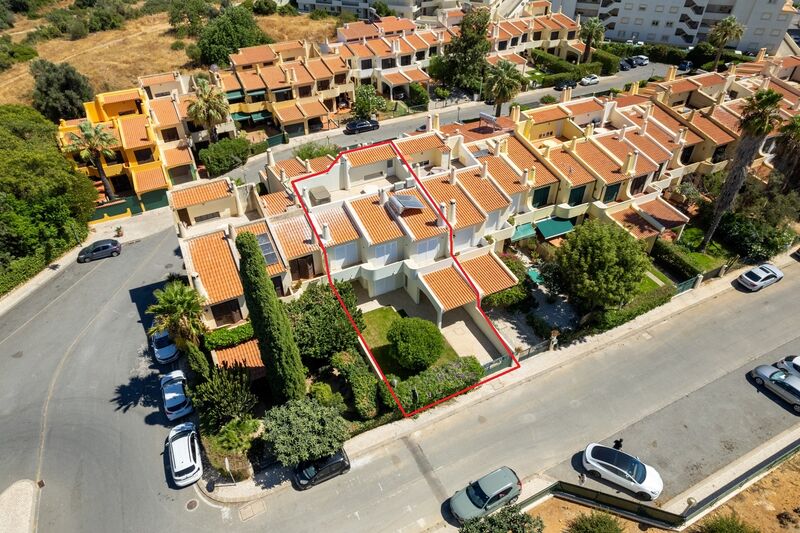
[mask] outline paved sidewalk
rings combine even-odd
[[[732,282],[742,271],[734,271],[721,278],[708,281],[700,287],[678,296],[666,304],[647,313],[613,330],[587,338],[580,342],[563,349],[545,352],[523,362],[521,368],[495,379],[472,391],[414,417],[401,420],[358,435],[345,444],[345,449],[351,458],[361,455],[441,421],[467,408],[532,380],[538,376],[584,357],[642,331],[653,325],[669,319],[734,288]],[[207,497],[221,503],[239,503],[260,498],[271,492],[289,487],[286,483],[265,489],[263,485],[252,480],[247,480],[234,486],[218,487],[211,494],[203,487],[199,488]],[[787,252],[775,258],[773,263],[780,267],[796,262]]]
[[[39,491],[37,486],[32,480],[21,480],[14,483],[0,494],[0,533],[28,533],[35,530],[35,512]]]
[[[90,231],[86,240],[81,246],[77,246],[56,259],[44,270],[20,286],[0,298],[0,317],[37,289],[58,275],[62,270],[62,266],[68,265],[76,261],[81,248],[91,242],[102,239],[115,238],[124,244],[137,241],[171,227],[174,223],[172,213],[169,207],[163,207],[128,218],[98,223],[90,226]],[[122,237],[115,237],[116,227],[121,227],[124,233]]]

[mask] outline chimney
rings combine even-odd
[[[332,238],[330,229],[328,223],[323,223],[321,235],[321,238],[323,242],[329,242]]]
[[[770,82],[770,78],[765,76],[760,85],[759,90],[767,90],[769,87]]]
[[[448,214],[448,221],[451,225],[455,225],[457,220],[456,217],[456,199],[450,199]]]
[[[482,163],[481,172],[481,178],[483,179],[487,179],[488,177],[488,163],[489,162],[485,161]],[[798,99],[798,102],[800,102],[800,99]]]
[[[800,97],[792,106],[792,110],[796,110],[794,111],[800,110]]]
[[[340,187],[344,189],[350,189],[351,185],[349,169],[350,169],[349,159],[346,154],[341,156],[340,161],[340,166],[339,170],[340,174]]]
[[[274,155],[270,147],[266,150],[267,156],[267,166],[270,167],[275,165],[275,160]]]
[[[648,123],[648,119],[646,117],[643,121],[641,126],[639,130],[639,135],[645,136]]]
[[[499,38],[499,25],[495,23],[492,28],[492,39],[496,39],[495,40]]]
[[[445,216],[446,210],[446,205],[444,202],[440,202],[439,205],[439,209],[442,215],[437,217],[437,227],[441,228],[445,227],[445,221],[443,217]]]
[[[429,114],[427,115],[426,124],[426,131],[429,132],[433,130],[433,120],[432,116]]]
[[[297,81],[296,70],[293,66],[290,70],[291,77],[291,81],[294,82],[296,82]]]
[[[664,81],[667,82],[671,82],[675,80],[677,72],[677,66],[673,65],[670,65],[667,70],[666,75]]]
[[[198,272],[192,272],[191,274],[193,281],[194,286],[198,293],[205,299],[207,299],[209,295],[202,281]]]
[[[283,184],[287,184],[288,180],[288,178],[286,172],[284,168],[281,168],[280,171],[280,182]]]
[[[716,104],[722,104],[725,102],[726,94],[727,94],[725,90],[721,90],[718,95],[716,100]]]
[[[548,145],[545,146],[543,156],[545,160],[550,160],[550,158],[552,146],[548,144]]]
[[[455,185],[457,183],[456,168],[451,166],[449,176],[449,182],[451,185]]]
[[[729,77],[733,76],[735,80],[736,70],[736,64],[731,64],[727,72],[727,73]]]
[[[572,136],[572,137],[570,141],[570,148],[569,146],[570,151],[575,151],[577,144],[577,136]]]
[[[509,153],[508,152],[508,140],[509,139],[505,138],[498,142],[498,153],[505,154]]]
[[[388,194],[386,188],[381,188],[379,191],[379,205],[383,206],[387,203],[388,199]]]
[[[304,202],[307,207],[311,207],[310,197],[309,194],[308,187],[304,186],[301,191],[302,201]]]
[[[432,125],[432,130],[437,130],[437,132],[440,128],[440,117],[439,113],[435,113],[433,116]]]
[[[629,91],[629,95],[633,96],[638,95],[639,85],[639,84],[638,80],[631,81],[631,85]]]
[[[754,61],[757,62],[763,62],[766,56],[766,48],[760,48]]]
[[[291,83],[291,78],[290,73],[288,69],[285,69],[284,72],[284,80],[286,84]]]
[[[690,124],[693,123],[693,120],[696,114],[696,109],[692,109],[689,115],[688,120]]]
[[[311,165],[310,160],[305,160],[305,162],[304,164],[306,172],[307,172],[311,173],[313,170]]]
[[[619,132],[617,136],[620,141],[625,141],[626,129],[627,128],[623,127],[619,129]]]
[[[688,128],[684,127],[679,128],[678,139],[677,143],[684,143],[686,139]]]
[[[595,127],[594,123],[590,123],[585,127],[584,134],[586,138],[587,136],[587,138],[592,136],[594,132],[594,127]]]
[[[564,88],[561,94],[561,103],[566,103],[570,101],[572,96],[572,89],[568,87]]]
[[[511,120],[515,123],[519,122],[520,120],[521,109],[519,105],[515,105],[511,107]]]
[[[581,14],[579,13],[577,13],[575,19],[576,25],[579,26],[580,26],[581,20]]]
[[[623,174],[628,175],[633,175],[636,170],[636,165],[638,161],[638,157],[639,153],[638,150],[633,150],[635,151],[629,153],[625,162],[622,168]]]
[[[525,183],[529,188],[533,188],[535,184],[536,172],[536,166],[526,169]]]
[[[644,112],[643,116],[645,120],[649,119],[652,115],[652,111],[654,104],[652,103],[647,103],[649,104],[644,107]]]
[[[231,242],[235,242],[237,236],[237,232],[233,225],[232,224],[228,224],[228,237]]]

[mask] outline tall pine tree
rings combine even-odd
[[[305,383],[303,367],[284,305],[279,301],[273,285],[266,272],[266,264],[255,236],[251,233],[243,232],[236,237],[236,245],[240,255],[240,275],[252,326],[267,373],[267,378],[273,400],[279,403],[284,403],[290,400],[303,398],[305,394]]]

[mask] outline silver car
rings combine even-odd
[[[176,420],[191,413],[194,410],[186,393],[186,378],[184,373],[180,370],[175,370],[163,376],[160,381],[162,396],[162,402],[165,414],[170,421]]]
[[[485,516],[505,505],[509,505],[516,502],[522,490],[522,484],[517,475],[511,468],[503,466],[471,483],[465,488],[455,493],[450,499],[449,503],[450,509],[455,519],[462,524],[470,519]]]
[[[765,263],[751,269],[739,276],[738,281],[741,286],[748,290],[753,292],[758,291],[768,286],[781,280],[784,276],[783,272],[777,267],[770,263]]]
[[[638,498],[649,501],[654,500],[659,496],[663,489],[663,480],[657,471],[637,458],[619,450],[594,443],[590,443],[583,453],[582,462],[584,467],[590,476],[598,479],[602,478],[615,484],[634,492]]]
[[[751,376],[757,385],[763,386],[790,404],[795,412],[800,414],[800,377],[789,374],[783,370],[771,365],[760,365],[751,371]]]
[[[780,369],[785,371],[789,374],[800,377],[800,356],[792,355],[784,358],[777,362],[774,366]]]

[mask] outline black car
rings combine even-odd
[[[358,119],[348,122],[345,128],[345,133],[352,134],[375,130],[379,129],[379,123],[375,120],[365,120]]]
[[[95,259],[105,258],[110,256],[115,257],[121,253],[121,245],[118,241],[111,239],[104,239],[96,242],[82,249],[79,253],[78,258],[78,262],[81,263],[89,262]]]
[[[630,66],[625,60],[620,60],[619,65],[619,70],[622,71],[629,71],[631,67]]]
[[[635,68],[639,66],[637,60],[632,57],[627,57],[629,58],[624,58],[622,61],[626,62],[630,67],[631,68]]]
[[[296,487],[300,490],[305,490],[311,487],[334,477],[347,473],[350,469],[350,462],[346,453],[343,449],[331,456],[314,461],[301,462],[295,469],[294,479]]]
[[[678,67],[677,67],[679,71],[689,71],[693,69],[693,62],[689,60],[684,60],[679,63]]]
[[[573,88],[573,89],[577,87],[577,81],[575,80],[565,80],[558,82],[554,87],[555,90],[559,91],[563,90],[567,88]]]

